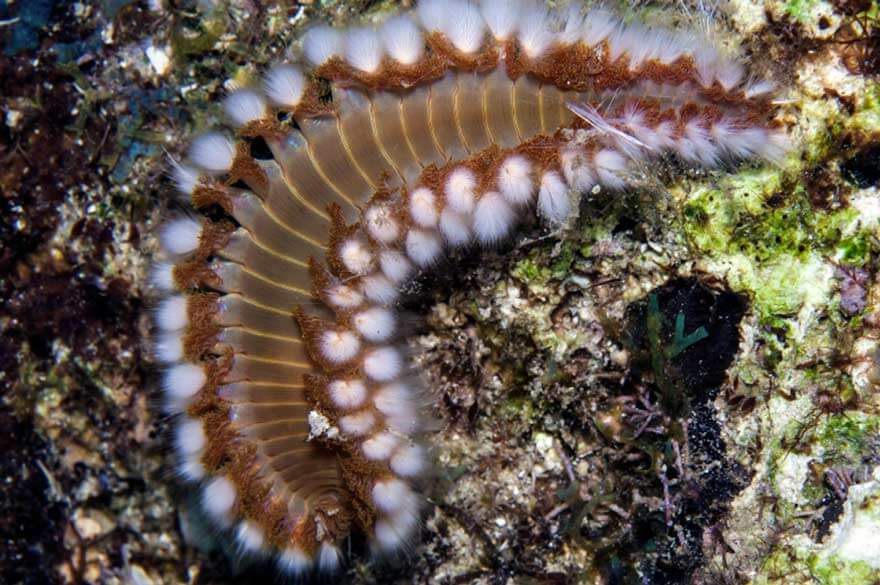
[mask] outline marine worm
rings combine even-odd
[[[775,161],[785,154],[785,133],[774,120],[773,85],[747,76],[744,67],[697,34],[622,22],[603,9],[586,11],[577,3],[555,10],[524,0],[421,0],[415,11],[390,17],[380,26],[341,30],[315,25],[302,38],[302,53],[310,68],[284,63],[267,70],[261,87],[234,91],[223,103],[231,132],[213,131],[194,138],[185,161],[174,165],[175,184],[195,208],[214,212],[169,220],[160,231],[164,258],[155,269],[155,284],[167,294],[156,312],[158,358],[165,364],[164,400],[175,421],[180,474],[200,484],[203,507],[220,525],[231,529],[245,551],[272,552],[283,571],[335,570],[342,561],[340,545],[354,530],[364,533],[377,553],[393,553],[412,539],[419,523],[420,502],[414,483],[430,465],[421,442],[423,402],[402,350],[397,304],[403,284],[436,263],[448,248],[492,245],[506,238],[525,214],[536,213],[550,225],[566,222],[586,192],[625,189],[636,168],[663,155],[712,168],[747,157]]]

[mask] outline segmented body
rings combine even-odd
[[[196,138],[187,164],[177,168],[177,182],[198,209],[219,206],[226,218],[170,221],[161,238],[169,260],[157,268],[157,283],[171,294],[157,312],[159,357],[170,364],[165,383],[169,409],[181,413],[176,434],[183,475],[204,483],[204,507],[223,524],[233,526],[245,549],[277,551],[282,567],[298,573],[314,562],[330,570],[339,563],[339,544],[355,527],[369,535],[378,551],[395,550],[418,526],[419,501],[410,484],[427,466],[424,449],[417,444],[422,403],[405,364],[394,307],[403,283],[431,266],[448,246],[490,245],[507,236],[519,218],[535,209],[550,223],[564,222],[576,205],[575,197],[596,187],[623,189],[633,165],[670,151],[692,164],[712,165],[749,155],[775,159],[782,153],[783,134],[773,126],[768,85],[744,82],[742,68],[701,43],[663,31],[622,25],[603,12],[583,13],[577,5],[557,14],[542,7],[490,0],[481,3],[428,1],[420,3],[418,18],[395,17],[380,32],[360,28],[344,34],[322,27],[308,32],[303,50],[316,67],[309,77],[288,64],[270,70],[263,90],[244,90],[229,97],[225,106],[238,140],[214,133]]]

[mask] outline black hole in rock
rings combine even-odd
[[[739,323],[748,307],[745,298],[733,292],[714,289],[704,285],[696,279],[677,279],[651,292],[646,299],[632,305],[626,310],[630,342],[634,346],[636,359],[642,371],[652,371],[659,393],[668,407],[672,403],[683,406],[688,402],[702,403],[723,383],[727,369],[734,359],[739,343]],[[685,415],[683,410],[670,414]]]
[[[612,229],[612,234],[618,234],[622,233],[631,232],[635,230],[638,224],[635,220],[627,216],[623,216],[619,218],[616,226]]]
[[[860,188],[866,188],[880,184],[880,144],[874,144],[862,150],[852,157],[841,164],[841,172],[846,179]]]
[[[844,502],[836,497],[826,505],[824,510],[819,518],[814,540],[821,543],[830,532],[832,527],[837,521],[843,512],[844,508]]]
[[[714,401],[736,354],[740,342],[739,324],[747,309],[747,299],[716,284],[709,285],[697,278],[677,278],[650,292],[644,300],[630,304],[625,313],[625,341],[632,354],[626,383],[648,393],[650,403],[662,409],[664,420],[656,430],[635,435],[631,448],[649,455],[647,466],[635,465],[631,454],[609,467],[609,475],[618,484],[638,485],[639,492],[664,500],[664,506],[656,507],[630,502],[626,530],[620,539],[597,554],[607,583],[648,583],[652,585],[690,583],[695,573],[706,561],[703,554],[704,544],[718,538],[715,527],[728,510],[730,501],[749,483],[749,472],[735,460],[728,458]],[[658,472],[653,458],[661,457],[667,466]]]
[[[273,155],[266,141],[261,137],[256,137],[250,140],[250,155],[257,160],[273,160]]]

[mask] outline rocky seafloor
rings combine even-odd
[[[424,489],[428,499],[421,540],[398,562],[374,563],[356,549],[343,575],[323,582],[483,584],[641,583],[867,584],[880,582],[880,192],[880,9],[875,2],[855,0],[737,0],[708,7],[700,2],[642,2],[621,6],[626,16],[703,27],[709,18],[721,42],[734,47],[779,84],[794,150],[781,167],[745,165],[713,172],[693,172],[668,162],[646,170],[642,181],[623,195],[598,191],[585,198],[578,221],[554,234],[532,224],[499,250],[459,255],[414,285],[406,307],[415,319],[411,348],[437,403],[436,472]],[[318,20],[342,23],[381,17],[398,2],[277,2],[0,0],[0,80],[3,117],[0,157],[0,583],[282,583],[269,563],[244,558],[200,517],[195,490],[176,481],[165,419],[158,408],[157,367],[149,349],[150,309],[157,299],[148,277],[160,220],[181,207],[167,179],[165,153],[182,153],[188,134],[219,121],[218,101],[233,83],[245,82],[283,54],[305,25]]]

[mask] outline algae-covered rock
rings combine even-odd
[[[340,583],[875,583],[880,581],[880,239],[880,28],[877,2],[829,0],[736,0],[716,5],[671,1],[620,3],[625,16],[713,30],[722,46],[740,51],[780,87],[781,118],[793,145],[779,166],[750,163],[699,173],[667,160],[645,169],[636,187],[621,194],[598,189],[584,197],[578,220],[552,234],[537,224],[526,225],[518,238],[480,255],[464,251],[414,285],[406,309],[421,315],[409,345],[434,402],[436,471],[426,486],[427,503],[421,537],[400,562],[373,563],[358,541]],[[248,583],[280,580],[262,559],[244,558],[202,518],[196,498],[174,478],[166,419],[158,407],[157,366],[149,348],[150,310],[156,298],[148,283],[159,221],[183,206],[172,193],[163,152],[180,153],[190,133],[216,123],[229,80],[255,79],[310,23],[370,21],[411,2],[96,1],[0,3],[5,56],[0,63],[4,125],[1,178],[4,229],[0,230],[0,445],[5,456],[0,464],[0,581],[7,583]]]

